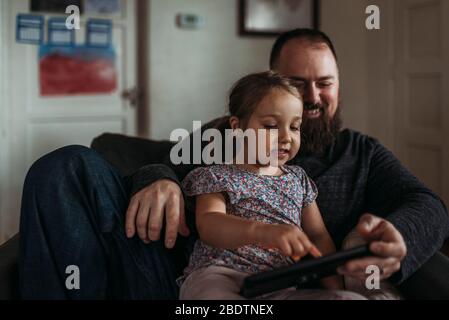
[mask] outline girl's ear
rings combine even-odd
[[[229,120],[230,127],[234,130],[239,128],[240,122],[238,118],[234,116],[231,116]]]

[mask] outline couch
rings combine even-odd
[[[95,150],[120,171],[123,176],[131,173],[145,164],[161,162],[162,158],[169,153],[169,151],[173,144],[167,141],[155,141],[139,138],[135,138],[114,134],[103,134],[92,141],[91,148]],[[428,261],[413,275],[398,287],[402,295],[407,299],[449,299],[449,258],[441,253],[438,253]],[[11,299],[19,299],[18,286],[18,281],[17,258],[19,243],[19,235],[17,235],[0,247],[0,300]]]

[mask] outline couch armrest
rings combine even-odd
[[[0,300],[19,299],[18,288],[18,264],[19,236],[17,235],[11,239],[1,246],[0,247]]]
[[[423,300],[427,299],[442,300],[449,300],[449,258],[440,253],[438,253],[430,259],[416,272],[408,279],[405,281],[398,287],[402,295],[407,299],[418,299]]]

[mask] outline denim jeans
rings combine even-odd
[[[164,233],[159,240],[146,245],[136,236],[130,239],[125,236],[124,220],[129,201],[129,186],[113,167],[104,160],[93,150],[80,146],[69,146],[55,151],[38,160],[31,168],[25,180],[21,211],[19,268],[21,297],[25,299],[177,299],[179,290],[175,281],[187,264],[189,255],[195,239],[193,233],[188,239],[179,236],[175,248],[170,250],[164,247]],[[72,270],[66,270],[70,266],[76,266],[79,273],[79,290],[65,284],[74,281],[68,278],[77,274]]]

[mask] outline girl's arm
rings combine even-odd
[[[327,255],[335,252],[336,250],[335,246],[327,230],[318,207],[315,201],[303,209],[302,216],[302,227],[304,231],[311,241],[320,250],[323,255]],[[343,289],[344,287],[342,278],[338,276],[323,279],[322,283],[326,288],[333,289]]]
[[[243,246],[255,243],[255,229],[259,223],[234,216],[226,214],[226,203],[223,194],[219,193],[207,194],[196,196],[196,224],[200,239],[205,243],[217,248],[226,249],[236,249]]]
[[[327,255],[336,251],[335,246],[329,234],[325,225],[318,207],[315,201],[303,209],[302,214],[302,228],[309,238],[316,246],[320,250],[323,255]]]
[[[302,230],[296,226],[285,224],[268,224],[238,217],[226,213],[226,203],[224,197],[221,193],[198,195],[196,201],[196,223],[200,238],[205,243],[220,249],[236,249],[243,246],[255,244],[263,247],[276,249],[286,256],[297,257],[302,257],[309,253],[316,257],[321,255],[320,253]]]

